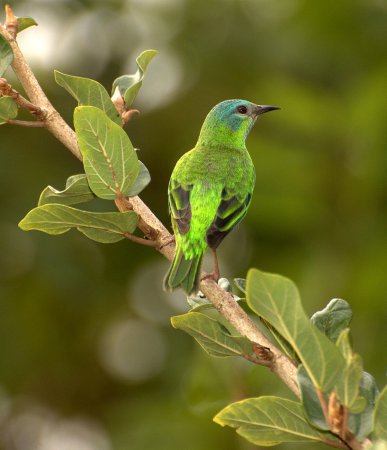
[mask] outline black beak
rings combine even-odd
[[[257,105],[254,111],[257,116],[268,112],[271,111],[280,109],[279,107],[267,105]]]

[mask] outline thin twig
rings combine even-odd
[[[8,41],[13,51],[14,59],[12,66],[15,73],[27,94],[29,99],[33,104],[46,111],[46,115],[45,120],[47,129],[75,155],[78,159],[82,159],[79,149],[75,133],[63,119],[50,102],[39,84],[34,74],[25,59],[15,39],[4,27],[0,25],[0,32]]]
[[[8,119],[7,123],[12,125],[16,125],[21,126],[33,128],[43,128],[46,126],[44,121],[28,121],[13,119]]]
[[[124,236],[129,240],[138,244],[154,248],[158,248],[159,246],[159,242],[154,240],[151,240],[134,235],[130,233],[125,233]]]
[[[12,97],[18,105],[39,118],[43,119],[45,116],[45,111],[40,108],[32,103],[24,97],[17,91],[16,91],[6,79],[0,77],[0,93],[3,95]]]

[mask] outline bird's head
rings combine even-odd
[[[227,141],[232,145],[236,145],[244,142],[248,134],[259,115],[279,108],[274,106],[264,105],[258,105],[244,100],[235,99],[224,101],[216,105],[208,114],[203,125],[201,133],[202,138],[211,141]]]

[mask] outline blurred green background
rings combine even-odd
[[[156,48],[160,53],[151,64],[136,104],[142,113],[128,126],[128,133],[154,180],[141,196],[165,224],[169,224],[166,190],[170,172],[179,156],[194,145],[202,120],[213,105],[227,98],[244,98],[254,102],[282,106],[282,110],[261,118],[249,137],[248,146],[256,167],[257,181],[252,205],[243,225],[225,241],[220,251],[222,273],[228,277],[244,277],[249,266],[291,277],[299,286],[308,315],[323,307],[334,296],[347,299],[355,310],[352,325],[354,347],[363,357],[365,369],[375,375],[380,388],[385,382],[387,226],[387,2],[383,0],[176,0],[54,1],[9,1],[17,16],[32,15],[40,26],[21,33],[19,42],[51,100],[70,123],[75,101],[53,81],[53,69],[97,79],[109,89],[115,76],[135,71],[135,58],[143,49]],[[266,370],[235,359],[215,360],[208,357],[190,337],[171,328],[168,318],[187,309],[184,296],[163,294],[161,281],[169,264],[153,251],[127,242],[106,246],[92,242],[74,231],[60,237],[19,231],[16,224],[36,203],[41,190],[49,184],[62,189],[68,176],[81,172],[81,164],[45,131],[2,126],[0,148],[0,447],[5,450],[171,450],[247,450],[253,448],[233,432],[212,423],[212,416],[227,403],[249,396],[290,393]]]

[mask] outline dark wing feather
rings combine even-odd
[[[176,225],[180,234],[183,235],[189,231],[191,218],[190,193],[192,189],[192,185],[182,185],[175,181],[171,179],[169,183],[168,192],[169,203],[170,213],[173,221]]]
[[[214,220],[207,233],[207,242],[210,248],[216,249],[228,233],[238,224],[239,224],[246,214],[248,208],[251,201],[251,193],[248,193],[245,198],[239,198],[232,193],[230,193],[223,189],[222,194],[222,199],[219,206]]]

